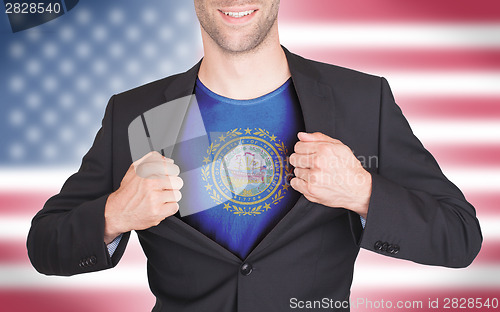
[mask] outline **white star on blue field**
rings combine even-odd
[[[0,20],[0,55],[1,59],[0,92],[0,167],[59,165],[73,165],[78,163],[89,148],[98,129],[108,100],[112,95],[154,80],[189,69],[201,57],[201,45],[198,22],[195,15],[192,1],[181,0],[157,1],[152,0],[130,1],[80,1],[76,7],[62,16],[45,24],[17,33],[12,33],[5,14]]]

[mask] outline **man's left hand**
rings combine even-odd
[[[300,141],[295,144],[294,153],[289,157],[290,163],[295,167],[294,171],[295,177],[290,181],[290,185],[296,190],[304,195],[309,201],[332,207],[342,207],[354,211],[366,219],[371,193],[372,183],[371,174],[365,170],[350,148],[340,141],[318,132],[314,133],[299,132],[298,137]]]

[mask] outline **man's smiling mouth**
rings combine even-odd
[[[246,10],[248,11],[236,12],[230,12],[220,11],[224,14],[231,17],[235,18],[239,18],[250,15],[251,14],[255,12],[257,10]]]

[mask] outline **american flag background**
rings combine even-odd
[[[500,311],[500,130],[500,0],[282,0],[279,19],[281,42],[290,50],[306,57],[387,77],[398,102],[416,134],[437,159],[446,175],[461,188],[470,202],[476,207],[484,238],[483,248],[474,263],[464,270],[425,266],[386,257],[362,250],[357,261],[351,298],[353,311]],[[146,260],[134,235],[123,258],[115,269],[71,277],[48,277],[37,273],[29,263],[25,243],[31,219],[49,197],[58,192],[67,177],[76,170],[100,125],[106,103],[111,95],[190,68],[202,55],[201,39],[192,1],[185,0],[99,1],[81,0],[75,8],[55,20],[21,32],[12,33],[6,13],[0,17],[0,311],[75,312],[150,311],[155,301],[147,285]]]

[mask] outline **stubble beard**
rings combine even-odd
[[[277,21],[279,3],[273,3],[270,17],[269,15],[263,22],[255,25],[254,29],[249,34],[242,38],[239,38],[238,42],[233,42],[229,37],[224,35],[220,29],[212,22],[210,16],[206,14],[207,10],[203,7],[198,10],[198,18],[202,28],[223,52],[230,54],[245,54],[257,50],[269,36],[272,28]],[[239,26],[235,26],[236,29]]]

